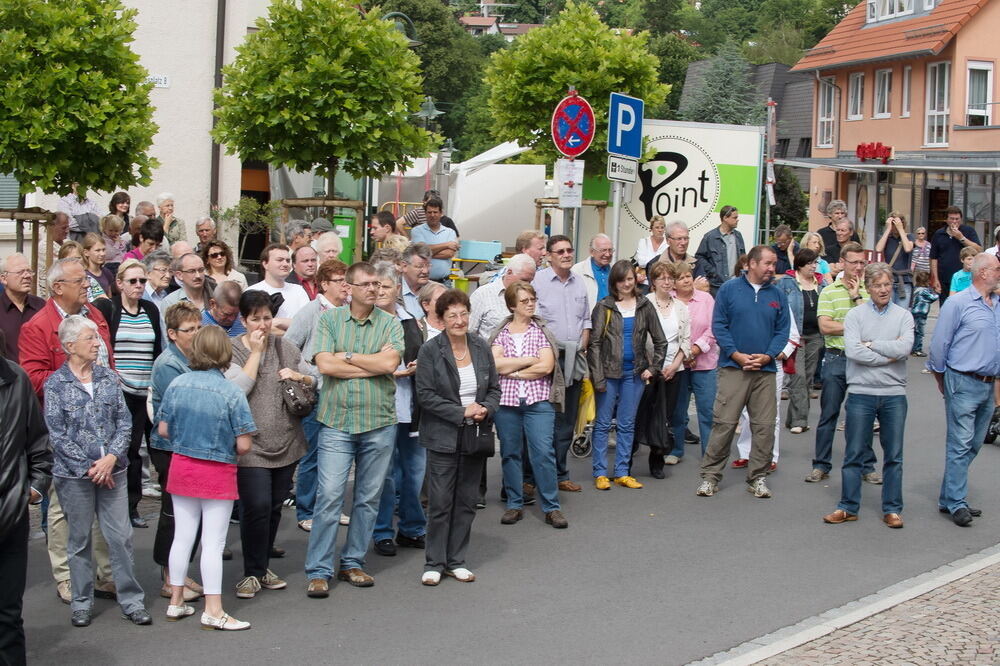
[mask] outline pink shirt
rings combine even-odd
[[[143,257],[142,253],[138,247],[124,254],[122,258],[122,264],[126,260],[132,258],[136,259],[138,261],[142,261]]]
[[[711,370],[717,367],[719,355],[719,349],[712,331],[712,323],[714,307],[714,299],[709,293],[695,289],[691,299],[686,305],[690,314],[691,340],[692,345],[697,345],[702,352],[696,359],[695,365],[692,369],[696,371]]]
[[[551,375],[532,380],[517,379],[511,376],[500,376],[501,397],[500,406],[519,407],[521,397],[529,405],[549,399],[551,386]],[[494,340],[493,345],[503,347],[504,357],[538,357],[541,349],[551,348],[543,331],[535,324],[531,322],[524,336],[521,350],[517,350],[515,341],[509,330],[509,325],[504,327]]]

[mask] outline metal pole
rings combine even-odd
[[[619,258],[620,223],[623,183],[612,180],[612,192],[614,209],[612,227],[613,255],[614,262]]]

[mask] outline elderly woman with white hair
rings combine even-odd
[[[66,362],[44,382],[44,412],[54,459],[53,475],[55,488],[64,511],[69,530],[67,549],[72,595],[72,626],[85,627],[90,625],[94,594],[91,530],[95,515],[108,546],[118,601],[124,617],[137,625],[151,625],[152,619],[144,605],[144,593],[133,572],[132,529],[130,525],[126,477],[127,457],[132,420],[115,371],[96,363],[101,346],[101,339],[96,324],[82,315],[69,315],[58,327],[58,338],[66,354]]]
[[[343,241],[335,231],[329,231],[314,237],[311,244],[313,248],[319,255],[319,263],[332,259],[339,259],[343,249]]]
[[[169,243],[188,240],[186,227],[183,221],[174,215],[174,194],[167,192],[163,192],[156,199],[156,204],[158,211],[157,219],[163,224],[164,235]]]

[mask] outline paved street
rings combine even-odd
[[[159,574],[151,559],[153,529],[136,531],[136,562],[156,624],[146,629],[125,624],[111,602],[97,600],[94,624],[86,630],[70,627],[68,608],[57,601],[42,540],[33,541],[25,613],[31,661],[45,665],[69,660],[81,664],[143,662],[148,664],[331,661],[359,663],[491,663],[632,661],[681,664],[711,655],[997,544],[1000,524],[1000,447],[986,446],[971,470],[971,501],[985,511],[970,529],[958,528],[938,512],[936,500],[943,463],[943,404],[930,376],[919,374],[920,361],[910,361],[910,406],[905,453],[903,530],[888,530],[881,522],[878,488],[866,485],[860,521],[838,526],[823,525],[820,517],[834,508],[839,497],[839,472],[825,484],[804,484],[812,455],[814,429],[797,437],[784,432],[779,468],[769,481],[776,497],[756,501],[745,491],[740,472],[729,470],[715,498],[696,498],[697,474],[695,447],[688,447],[688,457],[661,482],[650,479],[643,463],[637,468],[644,490],[613,489],[602,493],[587,485],[581,494],[562,494],[570,529],[557,531],[545,525],[536,506],[517,526],[500,526],[499,459],[490,460],[491,505],[476,519],[468,565],[478,576],[474,585],[445,579],[438,588],[421,587],[422,551],[403,550],[394,559],[369,555],[367,568],[377,579],[374,589],[358,589],[338,582],[327,601],[305,598],[302,565],[307,535],[296,529],[293,510],[286,510],[278,541],[289,551],[286,559],[272,561],[272,569],[290,582],[287,591],[265,591],[252,601],[236,600],[231,591],[240,576],[238,529],[229,530],[236,559],[226,564],[226,608],[255,627],[239,636],[198,631],[197,618],[174,624],[162,620],[167,602],[157,596]],[[944,619],[934,626],[941,635],[988,618],[970,606],[973,620]],[[860,648],[876,651],[849,661],[880,658],[878,640],[870,631]],[[589,461],[572,460],[572,476],[583,483],[589,479]],[[945,591],[929,595],[925,603],[950,604],[962,593]],[[835,454],[838,469],[844,441],[838,433]],[[921,631],[908,627],[892,631],[912,636]],[[812,424],[818,416],[818,400],[812,400]],[[996,580],[996,570],[982,574]]]

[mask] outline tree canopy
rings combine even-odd
[[[149,183],[157,162],[147,154],[158,128],[152,120],[147,74],[129,45],[134,39],[136,9],[126,9],[119,0],[20,0],[0,3],[0,123],[0,173],[12,173],[19,182],[22,194],[38,189],[51,193],[67,194],[75,181],[83,188],[106,191]]]
[[[750,75],[748,63],[742,57],[739,47],[731,43],[726,43],[719,49],[718,53],[710,62],[699,85],[680,111],[682,118],[689,121],[743,125],[763,121],[763,106],[756,101],[757,94]]]
[[[602,149],[606,142],[608,105],[611,92],[619,92],[642,98],[650,108],[662,104],[671,87],[658,81],[659,60],[647,49],[647,32],[630,35],[613,30],[603,23],[595,11],[586,5],[569,0],[564,10],[549,23],[522,36],[509,48],[493,53],[486,75],[492,124],[490,129],[494,138],[501,141],[514,140],[531,147],[533,160],[548,162],[558,157],[550,138],[550,121],[554,107],[572,85],[591,103],[595,113],[596,131],[592,150],[585,156],[598,172],[603,172],[605,155]]]
[[[412,158],[429,152],[432,135],[411,121],[423,98],[418,57],[408,49],[405,38],[376,9],[365,15],[343,0],[273,0],[267,18],[257,19],[257,32],[248,35],[234,62],[223,69],[224,85],[216,94],[218,121],[212,136],[244,160],[259,160],[305,172],[317,166],[330,182],[338,166],[355,177],[377,177],[408,165]]]

